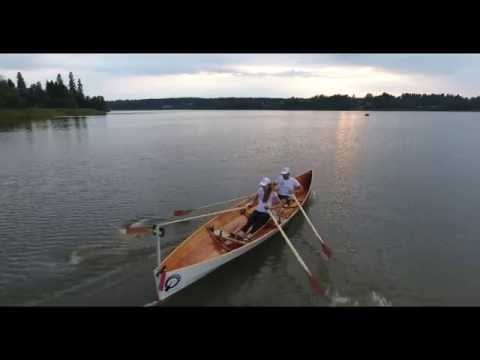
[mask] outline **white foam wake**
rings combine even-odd
[[[327,294],[330,300],[330,307],[343,306],[392,306],[392,303],[385,297],[374,291],[370,291],[368,298],[359,299],[351,298],[347,296],[343,296],[335,290],[331,294],[329,290]]]
[[[334,307],[337,306],[347,306],[352,305],[351,302],[352,302],[351,298],[345,296],[341,296],[337,291],[334,291],[333,294],[330,294],[326,293],[331,296],[330,297],[331,303],[330,301],[330,306]]]
[[[77,250],[74,250],[70,255],[69,261],[68,263],[72,265],[77,265],[84,259],[81,256],[80,257]]]
[[[392,306],[391,302],[389,301],[384,297],[374,291],[372,291],[371,294],[371,298],[374,304],[378,306]]]
[[[150,303],[148,303],[142,306],[146,307],[149,307],[157,305],[159,302],[160,301],[156,300]]]

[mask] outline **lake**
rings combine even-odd
[[[107,115],[28,122],[0,130],[0,305],[20,305],[141,306],[157,299],[152,271],[156,263],[155,242],[150,239],[124,239],[117,231],[123,223],[145,216],[168,217],[174,209],[195,207],[252,193],[263,176],[276,177],[283,166],[289,166],[295,175],[313,168],[312,196],[305,209],[333,251],[333,259],[327,263],[320,257],[321,247],[305,219],[299,214],[286,226],[286,232],[314,274],[329,291],[328,299],[313,294],[303,270],[279,234],[245,255],[229,263],[170,298],[162,306],[373,306],[480,305],[480,223],[477,218],[480,213],[480,112],[371,112],[368,118],[364,112],[310,111],[224,111],[164,110],[160,111],[115,111]],[[191,222],[169,226],[162,241],[163,253],[168,253],[202,222]]]

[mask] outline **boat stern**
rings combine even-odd
[[[182,278],[181,274],[174,272],[169,272],[164,270],[164,268],[156,267],[153,272],[156,288],[157,293],[159,301],[164,301],[167,297],[184,287],[179,285],[182,283]]]

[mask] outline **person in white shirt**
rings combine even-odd
[[[296,192],[303,189],[302,185],[295,178],[290,176],[290,170],[287,166],[281,170],[281,175],[276,179],[275,184],[277,188],[279,198],[284,202],[286,207],[288,207],[292,199],[292,195]]]
[[[249,208],[257,201],[256,209],[254,211],[250,216],[247,223],[241,229],[237,236],[243,239],[247,236],[247,239],[251,238],[255,232],[269,220],[270,216],[267,210],[273,210],[281,206],[281,202],[277,194],[274,190],[271,180],[266,176],[259,184],[259,188],[255,196],[250,201]]]

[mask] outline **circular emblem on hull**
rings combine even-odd
[[[175,287],[178,285],[181,279],[181,276],[178,274],[174,274],[170,276],[169,276],[165,284],[165,290],[166,292]]]

